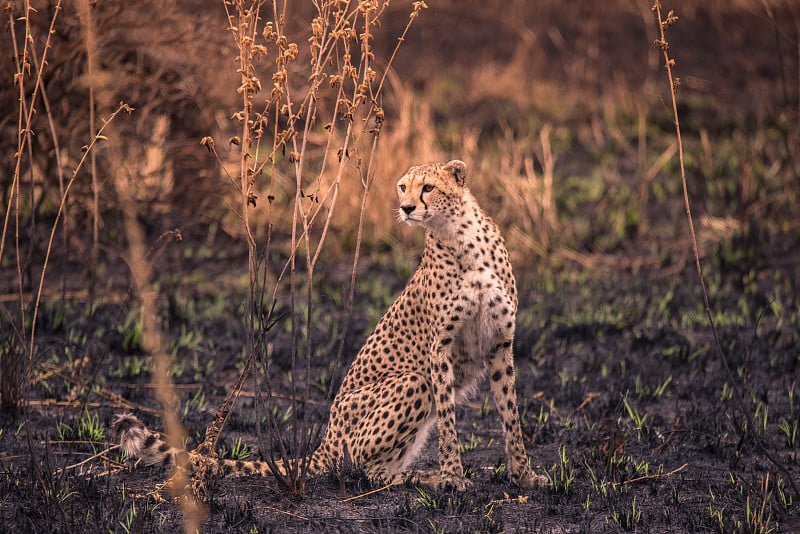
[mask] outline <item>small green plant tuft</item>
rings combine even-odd
[[[241,437],[238,437],[234,443],[230,450],[223,450],[221,456],[229,458],[235,460],[245,460],[251,456],[251,452],[249,447],[246,443],[242,441]]]
[[[484,418],[489,413],[490,409],[490,404],[489,395],[485,395],[480,408],[479,411],[479,417]]]
[[[193,411],[203,411],[207,409],[208,403],[203,389],[201,386],[184,404],[182,410],[184,417]]]
[[[87,408],[78,423],[77,430],[78,437],[92,443],[93,450],[105,439],[105,430],[104,426],[100,424],[98,413],[90,413]]]
[[[119,521],[119,524],[123,532],[127,534],[131,534],[134,530],[134,524],[137,514],[135,500],[132,500],[130,508],[127,511],[122,520]]]
[[[611,520],[621,528],[626,531],[634,531],[637,529],[637,525],[641,522],[642,512],[638,505],[636,496],[634,496],[631,502],[630,508],[621,513],[616,511],[611,514]]]
[[[69,439],[71,439],[74,433],[74,429],[69,425],[59,420],[56,424],[56,434],[59,441],[66,441]]]
[[[463,452],[470,452],[476,450],[478,446],[481,442],[481,438],[477,436],[473,433],[471,433],[469,442],[465,443],[460,443],[460,450]]]
[[[317,380],[312,383],[313,386],[318,389],[321,393],[327,397],[329,394],[330,389],[330,385],[327,378],[327,374],[323,371],[320,375]]]
[[[779,429],[785,434],[787,445],[790,449],[794,449],[797,445],[798,429],[798,421],[796,420],[790,423],[785,419],[783,419],[779,425]]]
[[[648,417],[647,414],[641,415],[638,411],[628,400],[627,395],[622,398],[622,400],[627,413],[632,423],[637,431],[637,441],[641,441],[643,432],[645,429],[644,425]]]
[[[143,326],[138,310],[131,310],[123,326],[119,327],[118,331],[122,336],[122,347],[125,353],[130,353],[142,350]]]
[[[771,503],[773,491],[770,487],[769,478],[770,476],[769,471],[764,478],[761,487],[761,494],[751,501],[751,494],[748,494],[745,504],[745,521],[748,531],[754,534],[769,534],[776,531],[776,525],[773,524],[771,512]]]
[[[434,534],[443,534],[446,532],[445,531],[444,527],[439,528],[436,524],[432,519],[428,519],[428,525],[430,526],[431,530]]]
[[[549,473],[545,468],[545,472],[549,480],[549,486],[553,491],[567,495],[570,493],[570,489],[572,484],[575,479],[575,472],[566,453],[566,446],[562,445],[559,450],[559,454],[558,463],[554,463]]]
[[[438,504],[436,500],[432,495],[422,488],[418,486],[415,486],[415,489],[419,495],[415,500],[416,503],[422,506],[426,509],[430,511],[434,511],[438,509]]]
[[[778,477],[778,481],[776,485],[778,496],[782,505],[785,510],[791,510],[794,505],[794,497],[791,493],[786,491],[784,479]]]

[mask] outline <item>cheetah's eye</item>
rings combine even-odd
[[[406,186],[403,184],[399,184],[398,187],[401,193],[405,193],[406,191]]]
[[[428,193],[434,190],[434,186],[431,184],[425,184],[422,189],[422,190],[424,193]]]

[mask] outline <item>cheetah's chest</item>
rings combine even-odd
[[[459,279],[454,294],[454,309],[460,309],[462,316],[454,338],[452,355],[454,371],[454,381],[461,400],[470,396],[476,387],[479,380],[485,376],[489,354],[504,340],[509,324],[513,325],[514,317],[513,302],[504,285],[495,272],[486,269],[466,271]]]

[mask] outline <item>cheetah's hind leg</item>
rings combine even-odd
[[[408,468],[419,455],[435,422],[430,384],[424,376],[414,373],[403,373],[386,376],[348,391],[340,392],[331,410],[329,423],[325,438],[314,456],[322,464],[332,466],[347,454],[354,463],[363,467],[370,478],[377,481],[400,482]]]

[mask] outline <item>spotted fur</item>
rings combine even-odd
[[[331,408],[329,424],[321,444],[311,457],[309,474],[328,472],[347,455],[374,479],[395,482],[410,479],[435,487],[467,488],[456,432],[455,403],[469,396],[489,373],[492,394],[502,422],[510,471],[519,484],[528,487],[542,484],[546,478],[533,474],[525,451],[516,402],[515,377],[512,351],[517,303],[515,281],[504,242],[495,223],[482,211],[466,185],[466,164],[457,160],[442,164],[426,164],[413,167],[397,182],[400,221],[426,229],[425,247],[420,265],[405,288],[380,321],[352,363]],[[142,457],[146,463],[172,463],[179,451],[166,445],[140,424],[123,415],[124,425],[116,424],[120,441],[129,455]],[[423,472],[409,470],[435,425],[438,430],[439,470]],[[242,462],[250,472],[267,473],[264,465]]]

